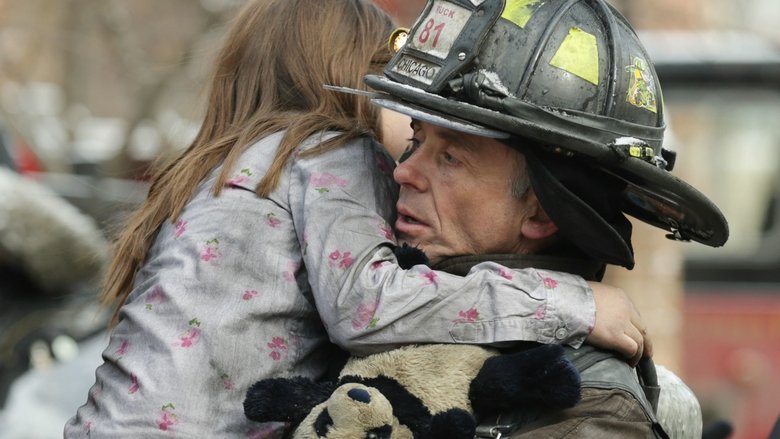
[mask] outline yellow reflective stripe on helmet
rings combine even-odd
[[[527,23],[533,15],[533,14],[543,1],[540,0],[508,0],[502,13],[501,17],[515,24],[521,28],[524,28]]]
[[[599,61],[597,40],[595,36],[576,27],[572,27],[550,62],[551,65],[560,68],[581,78],[595,85],[599,84]]]

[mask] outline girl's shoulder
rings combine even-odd
[[[241,155],[233,164],[227,178],[225,185],[229,187],[243,188],[251,191],[255,188],[271,166],[280,142],[283,136],[283,132],[278,132],[262,138],[247,146]]]
[[[266,160],[268,161],[272,160],[284,137],[286,131],[280,131],[264,137],[254,142],[247,147],[239,160],[243,162],[254,162]],[[303,153],[314,149],[323,143],[337,136],[342,133],[335,131],[320,131],[310,136],[301,142],[296,146],[291,158],[296,159]],[[364,136],[347,141],[336,149],[351,148],[360,148],[369,147],[374,148],[381,145],[369,136]]]
[[[325,142],[343,133],[335,131],[321,131],[309,137],[301,143],[296,152],[298,156],[303,152],[313,149]],[[360,149],[361,148],[380,146],[374,139],[368,136],[363,136],[351,139],[344,142],[333,150],[336,150],[354,148]]]
[[[376,166],[385,173],[392,170],[392,161],[382,145],[372,138],[367,136],[352,139],[337,147],[322,153],[304,154],[308,151],[312,151],[324,142],[340,134],[334,131],[323,131],[310,136],[298,145],[289,158],[284,173],[291,172],[291,169],[299,169],[306,173],[312,170],[320,171],[324,169],[341,168],[356,170],[367,165]],[[284,136],[284,132],[278,132],[263,138],[249,145],[233,166],[228,176],[227,185],[253,190],[270,168],[277,153],[278,148]]]
[[[293,155],[294,166],[299,166],[303,168],[325,166],[341,163],[339,166],[351,165],[356,166],[361,163],[372,163],[378,160],[393,162],[383,145],[370,136],[362,136],[347,140],[337,146],[327,149],[322,152],[317,152],[316,148],[324,142],[338,135],[338,132],[328,131],[323,131],[307,138],[300,146]]]

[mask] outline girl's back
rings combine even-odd
[[[100,437],[149,437],[164,430],[197,438],[207,424],[218,434],[251,435],[259,425],[245,419],[241,403],[248,387],[260,378],[293,375],[321,377],[327,364],[328,338],[314,306],[308,276],[317,276],[334,291],[340,290],[345,271],[360,256],[349,251],[353,248],[370,248],[388,240],[387,218],[375,216],[376,233],[365,237],[365,242],[350,242],[356,235],[347,223],[334,230],[332,222],[347,210],[380,197],[379,205],[391,206],[396,193],[386,172],[391,165],[381,146],[366,138],[320,156],[291,159],[276,189],[266,198],[258,198],[253,190],[272,158],[282,134],[275,134],[251,146],[238,161],[219,198],[210,191],[221,169],[217,168],[200,186],[176,223],[163,225],[139,274],[103,357],[107,360],[97,371],[97,382],[90,393],[94,395],[67,427],[74,430],[90,431]],[[324,255],[320,272],[307,273],[303,251]],[[356,213],[362,217],[380,206]]]

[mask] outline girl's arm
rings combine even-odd
[[[397,188],[391,177],[393,163],[381,146],[368,140],[357,140],[332,152],[298,159],[291,166],[289,200],[316,306],[333,342],[355,354],[364,354],[388,349],[401,344],[433,342],[487,344],[517,340],[580,345],[595,325],[595,304],[590,288],[580,276],[533,269],[511,270],[494,263],[482,263],[463,278],[418,265],[406,271],[398,266],[392,251],[395,244],[392,232]]]

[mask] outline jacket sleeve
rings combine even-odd
[[[328,153],[297,158],[291,166],[288,196],[296,229],[303,251],[303,261],[318,311],[332,341],[353,354],[362,355],[410,343],[455,343],[492,344],[514,341],[535,341],[543,343],[563,343],[578,347],[589,333],[595,320],[595,307],[592,292],[580,276],[532,269],[510,270],[493,262],[480,264],[464,277],[433,270],[420,264],[407,270],[399,268],[392,251],[395,244],[392,230],[397,189],[392,180],[393,163],[381,146],[368,140],[358,140]]]

